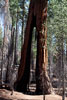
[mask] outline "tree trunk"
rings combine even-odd
[[[62,86],[63,90],[62,95],[62,100],[65,100],[65,74],[64,61],[64,50],[63,39],[63,35],[61,39],[62,39],[62,43],[61,41],[62,45],[61,43],[62,48],[61,46],[62,50],[62,56],[61,54],[62,58]]]
[[[9,77],[12,77],[10,76],[11,72],[11,68],[13,64],[14,60],[13,56],[14,50],[14,36],[15,30],[12,26],[11,38],[10,43],[8,50],[8,54],[7,58],[8,58],[7,66],[6,77],[6,82],[5,80],[6,83],[10,82]],[[9,68],[9,66],[10,66],[10,67]]]
[[[18,10],[17,8],[17,13],[16,26],[16,31],[15,38],[15,42],[14,55],[14,66],[17,65],[18,59],[18,53],[17,55],[18,51]]]
[[[60,35],[60,38],[56,37],[57,39],[57,67],[56,65],[57,69],[56,71],[57,75],[56,73],[58,79],[59,79],[57,87],[58,87],[58,91],[59,93],[62,85],[61,79],[62,81],[62,39],[60,39],[61,37]]]
[[[66,41],[66,62],[67,62],[67,41]],[[67,64],[67,63],[66,63]]]
[[[4,0],[5,4],[4,5],[4,13],[3,11],[4,17],[4,36],[5,34],[4,41],[4,45],[2,53],[3,51],[3,61],[4,59],[3,66],[2,70],[3,68],[3,81],[5,82],[6,77],[6,73],[8,61],[7,55],[8,57],[8,48],[10,43],[11,33],[10,29],[9,28],[11,24],[11,20],[9,8],[9,0]]]
[[[22,5],[22,28],[21,41],[21,47],[23,45],[24,41],[24,22],[25,10],[25,6],[24,8],[25,4],[25,0],[23,0]]]
[[[49,77],[52,83],[52,79],[53,67],[53,55],[51,49],[49,52]]]
[[[3,66],[4,60],[3,62],[4,58],[4,49],[5,37],[5,25],[4,28],[4,34],[2,47],[2,54],[1,67],[1,84],[4,82],[3,77]]]
[[[44,84],[44,93],[47,94],[52,92],[52,91],[49,79],[47,75],[47,69],[46,71],[47,61],[47,42],[46,44],[47,36],[46,20],[47,16],[47,0],[31,0],[30,5],[28,19],[25,33],[25,37],[24,44],[22,49],[21,60],[20,66],[18,72],[17,84],[16,88],[19,92],[20,91],[26,92],[27,90],[27,85],[29,81],[30,67],[30,56],[31,52],[30,54],[31,48],[32,32],[34,26],[36,26],[37,32],[38,32],[37,41],[37,57],[36,72],[36,89],[37,87],[36,92],[38,94],[42,94],[43,92],[42,76],[41,75],[43,70],[44,74],[43,76],[45,81]]]

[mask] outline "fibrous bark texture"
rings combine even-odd
[[[52,89],[51,91],[51,87],[49,79],[46,73],[47,71],[46,72],[47,61],[48,63],[47,57],[48,59],[47,54],[47,43],[46,45],[47,35],[46,21],[47,15],[47,0],[31,0],[30,5],[28,18],[25,34],[25,38],[23,48],[22,46],[21,61],[20,66],[18,72],[17,85],[16,87],[17,91],[26,92],[27,90],[27,85],[29,81],[30,67],[30,59],[31,45],[32,35],[33,27],[35,26],[37,30],[38,34],[37,39],[37,57],[36,72],[36,93],[38,94],[42,94],[44,90],[44,94],[46,94],[51,93]]]

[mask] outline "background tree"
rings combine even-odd
[[[0,49],[2,45],[2,28],[0,26]]]
[[[65,70],[66,68],[65,69],[66,64],[65,62],[65,58],[66,52],[65,54],[66,50],[65,48],[66,42],[65,43],[67,35],[66,32],[67,32],[66,25],[67,25],[66,22],[67,24],[66,17],[67,19],[66,15],[67,16],[65,12],[66,12],[66,3],[65,5],[66,1],[67,0],[61,1],[63,0],[57,1],[59,0],[55,1],[53,0],[49,2],[49,4],[48,8],[49,6],[48,11],[48,51],[49,49],[48,54],[51,50],[53,54],[53,62],[52,60],[53,64],[52,63],[53,67],[51,66],[54,71],[50,74],[52,74],[53,77],[53,75],[58,79],[59,79],[57,87],[62,87],[62,76],[64,76],[64,77],[66,76],[62,75],[63,71],[63,67],[62,69],[63,66]],[[52,46],[50,47],[49,43],[50,44],[51,43]],[[62,66],[62,61],[64,63]],[[50,41],[52,40],[52,44]],[[63,55],[64,57],[62,57],[62,53]],[[63,51],[62,49],[63,47]],[[61,59],[63,58],[63,60]],[[60,81],[60,85],[59,83]],[[64,72],[65,74],[65,71]],[[59,74],[56,74],[57,73]]]

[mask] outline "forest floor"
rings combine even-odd
[[[45,99],[43,99],[43,95],[38,95],[40,96],[34,95],[36,96],[32,95],[27,95],[14,91],[12,96],[11,94],[11,91],[9,91],[5,89],[0,89],[0,100],[43,100]],[[45,100],[57,100],[62,100],[62,97],[58,95],[53,94],[53,96],[51,93],[50,95],[46,95],[45,97],[46,99]],[[64,99],[67,100],[67,98]]]

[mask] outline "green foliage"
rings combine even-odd
[[[21,19],[21,21],[23,17],[25,17],[25,21],[27,18],[27,16],[29,4],[29,0],[9,0],[10,7],[10,11],[12,18],[13,26],[15,26],[17,14],[18,14],[18,19]],[[23,4],[24,2],[24,6],[23,8]],[[24,13],[24,16],[23,15]]]
[[[67,8],[67,0],[51,0],[49,5],[48,6],[48,17],[47,22],[48,20],[48,26],[47,24],[48,28],[48,34],[47,32],[48,36],[48,49],[54,53],[54,54],[57,53],[58,46],[61,46],[62,40],[62,36],[63,38],[64,45],[67,40],[67,12],[66,14]],[[65,50],[65,47],[64,48]]]
[[[9,0],[10,9],[10,13],[12,18],[12,25],[15,26],[17,18],[17,14],[18,16],[19,17],[20,17],[20,13],[21,9],[19,5],[19,0]]]

